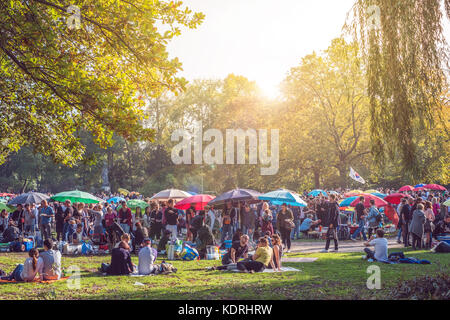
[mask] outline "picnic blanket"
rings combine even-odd
[[[280,261],[284,262],[297,262],[304,263],[313,262],[317,260],[319,258],[313,257],[288,257],[280,259],[282,260]]]
[[[50,280],[42,280],[36,279],[33,281],[30,282],[37,283],[51,283],[68,279],[69,278],[71,278],[68,276],[66,277],[61,277],[60,279]],[[4,280],[0,279],[0,283],[25,283],[24,281],[8,280]]]
[[[302,272],[300,271],[302,270],[291,267],[282,267],[281,270],[281,272]],[[280,272],[273,269],[269,269],[267,268],[262,272],[267,273],[271,273]],[[240,271],[236,269],[230,270],[234,272],[238,272]]]

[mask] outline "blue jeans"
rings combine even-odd
[[[300,237],[300,220],[294,220],[295,227],[292,230],[290,236],[292,240],[299,239]]]
[[[355,238],[360,234],[358,233],[362,233],[363,237],[364,240],[367,241],[367,238],[364,229],[365,222],[362,218],[359,222],[359,226],[355,231],[352,236],[353,239],[357,239]]]
[[[10,280],[14,280],[13,279],[17,281],[24,281],[21,276],[21,274],[24,268],[24,266],[23,264],[19,264],[14,270],[10,276]]]
[[[402,228],[400,225],[397,237],[397,241],[400,241],[402,233]]]
[[[230,224],[224,224],[222,228],[221,243],[223,243],[227,235],[229,239],[232,239],[233,234],[232,233],[232,225]]]

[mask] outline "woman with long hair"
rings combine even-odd
[[[261,229],[263,234],[267,233],[265,232],[270,232],[270,235],[272,235],[274,231],[273,232],[272,217],[272,213],[270,209],[265,209],[263,216],[261,217],[262,219]]]
[[[274,268],[275,266],[275,271],[280,271],[281,273],[281,259],[283,252],[282,242],[280,236],[276,234],[272,236],[272,241],[273,257],[272,257]]]
[[[9,280],[22,281],[29,282],[34,280],[39,270],[42,270],[43,261],[42,258],[39,258],[39,251],[35,248],[33,248],[28,252],[29,256],[25,261],[24,264],[19,264],[12,273],[8,276],[0,278],[3,280]]]

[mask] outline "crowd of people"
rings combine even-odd
[[[358,225],[349,239],[357,242],[359,237],[368,246],[375,246],[377,253],[366,249],[367,256],[371,258],[384,257],[384,246],[388,246],[384,236],[383,224],[389,222],[371,199],[369,208],[364,205],[365,199],[363,195],[353,211],[343,211],[338,202],[344,197],[345,191],[326,195],[308,196],[306,190],[301,196],[306,203],[307,207],[291,206],[286,203],[274,205],[266,201],[255,203],[226,201],[222,207],[207,206],[202,210],[196,210],[194,206],[186,210],[175,209],[176,200],[154,201],[135,194],[133,198],[143,199],[148,205],[144,208],[129,208],[127,202],[131,197],[116,203],[105,201],[115,195],[98,194],[105,202],[93,204],[50,201],[44,200],[39,204],[17,205],[16,210],[10,214],[4,209],[0,215],[0,231],[4,242],[11,242],[25,236],[35,236],[36,242],[43,241],[44,252],[40,254],[35,250],[29,250],[30,257],[10,275],[5,277],[26,280],[41,272],[47,278],[48,263],[60,265],[60,258],[54,249],[55,241],[78,245],[88,240],[98,244],[107,243],[112,255],[111,264],[102,266],[103,272],[111,274],[125,274],[136,272],[148,274],[154,271],[153,264],[158,253],[164,252],[167,242],[176,239],[182,239],[195,244],[201,258],[206,256],[207,247],[217,245],[224,247],[231,242],[229,253],[223,256],[221,269],[236,269],[253,273],[269,267],[280,271],[282,254],[291,250],[292,241],[324,228],[325,232],[325,247],[322,252],[328,252],[332,241],[335,252],[339,250],[339,230],[350,225]],[[450,234],[450,208],[441,204],[449,198],[448,192],[423,191],[406,194],[399,205],[392,205],[399,216],[397,240],[406,247],[411,246],[414,250],[423,246],[429,249],[435,236]],[[139,267],[133,266],[130,256],[133,252],[139,255]],[[390,190],[378,190],[387,194],[394,192]],[[254,250],[253,256],[247,254]]]

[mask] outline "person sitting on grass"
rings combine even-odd
[[[271,263],[269,267],[273,265],[275,266],[274,270],[276,271],[280,271],[281,273],[281,258],[283,254],[283,248],[281,239],[279,235],[277,234],[276,234],[272,236],[273,249],[273,253],[272,260],[273,264]]]
[[[222,266],[216,266],[211,268],[211,270],[232,270],[237,268],[237,261],[242,258],[248,260],[248,249],[249,235],[242,235],[239,241],[234,241],[229,251],[223,256],[222,261]]]
[[[111,253],[111,264],[102,263],[100,271],[109,275],[126,275],[130,274],[134,272],[134,266],[131,260],[130,249],[129,244],[125,241],[121,241],[118,248],[114,248]]]
[[[46,239],[43,244],[44,246],[44,252],[40,253],[40,256],[44,263],[39,266],[38,271],[40,275],[41,280],[59,280],[61,276],[61,253],[57,250],[53,250],[53,241],[50,239]]]
[[[83,225],[80,223],[76,225],[76,229],[75,231],[70,238],[72,244],[82,244],[84,236],[83,233]]]
[[[237,263],[237,269],[243,272],[247,272],[252,273],[257,272],[261,272],[270,265],[275,269],[272,258],[273,252],[272,248],[269,247],[269,244],[266,238],[260,238],[258,243],[258,247],[255,253],[252,257],[252,261],[243,261]]]
[[[388,242],[386,238],[384,238],[384,233],[383,229],[377,229],[376,233],[377,237],[375,238],[372,236],[368,241],[363,244],[366,246],[374,246],[375,251],[372,251],[372,250],[368,248],[364,248],[365,253],[366,251],[366,256],[363,256],[364,259],[371,259],[374,261],[378,261],[382,262],[388,260]]]
[[[25,261],[24,264],[19,264],[10,275],[1,278],[2,280],[6,280],[13,281],[11,280],[29,282],[35,279],[39,269],[42,268],[43,261],[42,258],[39,258],[39,251],[35,248],[33,248],[28,252],[29,256]]]
[[[142,247],[139,251],[138,257],[139,255],[138,269],[139,275],[148,275],[153,273],[155,269],[154,265],[153,264],[156,260],[157,254],[156,256],[156,251],[155,249],[151,247],[151,239],[147,238],[145,238],[142,243]]]
[[[134,248],[136,248],[136,254],[138,251],[142,244],[144,239],[148,237],[148,234],[146,229],[142,227],[141,223],[140,222],[136,222],[135,225],[136,229],[134,232]]]
[[[320,220],[313,221],[313,216],[312,214],[308,214],[306,220],[305,218],[300,226],[300,232],[307,236],[309,231],[313,231],[316,225],[317,225],[322,221]]]

